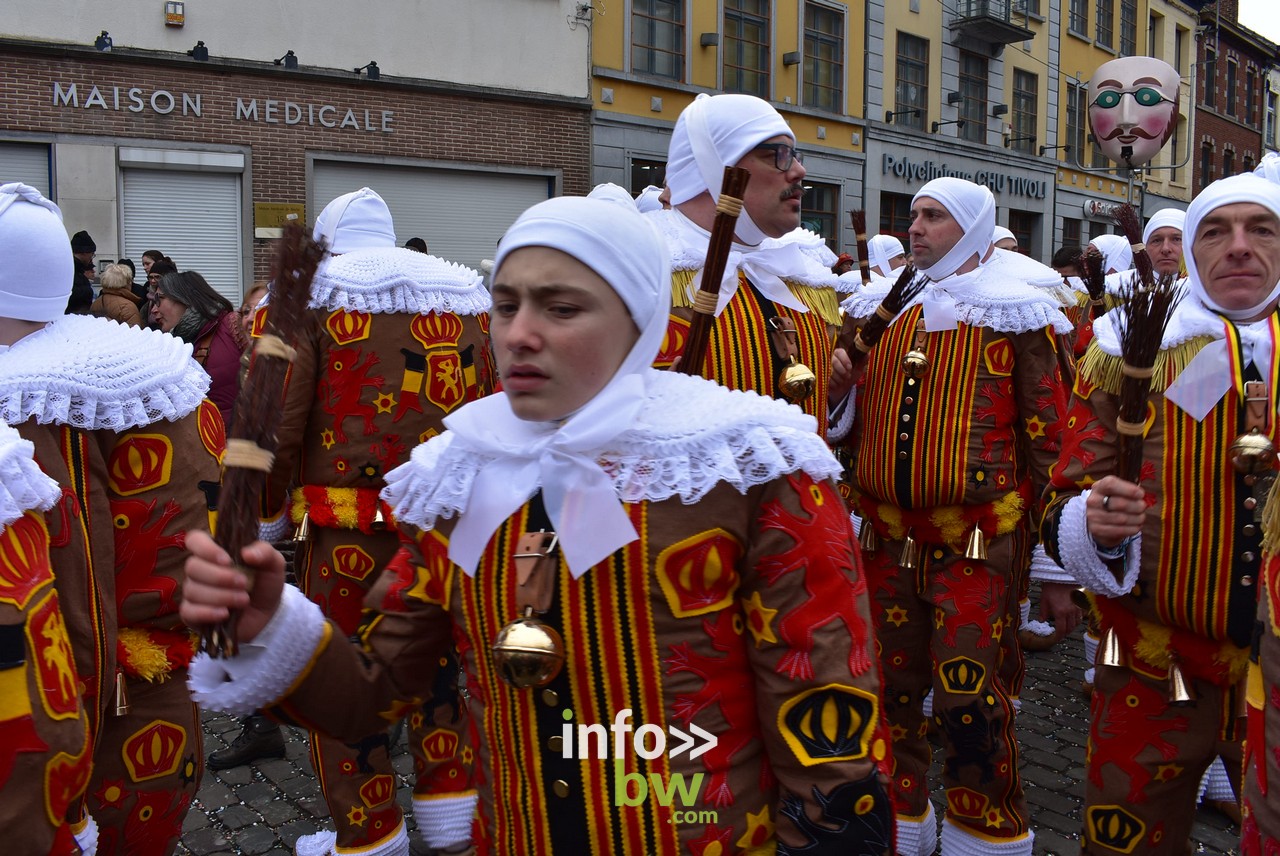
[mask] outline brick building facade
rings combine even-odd
[[[1268,73],[1277,63],[1277,46],[1237,22],[1237,0],[1220,0],[1201,10],[1200,23],[1206,29],[1198,42],[1198,74],[1195,137],[1196,144],[1192,149],[1194,188],[1196,194],[1215,179],[1253,170],[1266,150],[1263,141]]]
[[[283,72],[270,63],[229,60],[211,63],[145,51],[100,52],[81,47],[0,40],[0,181],[21,178],[39,182],[44,157],[44,190],[63,206],[69,232],[87,227],[97,240],[99,260],[138,255],[153,245],[173,255],[181,269],[208,267],[210,282],[230,297],[267,274],[275,216],[292,209],[309,222],[332,196],[368,183],[390,199],[400,241],[421,234],[439,255],[476,267],[520,210],[542,197],[590,190],[589,103],[586,99],[473,87],[393,81],[333,70]]]

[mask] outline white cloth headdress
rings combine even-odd
[[[747,152],[773,137],[785,135],[795,142],[794,134],[779,113],[768,102],[754,96],[739,94],[707,95],[703,92],[687,106],[678,119],[670,141],[666,177],[672,205],[676,206],[708,191],[714,200],[720,195],[724,167],[736,165]],[[738,217],[735,233],[747,245],[758,244],[766,237],[744,209]]]
[[[327,204],[315,222],[313,234],[317,241],[323,240],[331,254],[340,254],[370,248],[394,247],[396,243],[393,223],[390,211],[384,200],[372,189],[365,187],[356,191],[339,196]]]
[[[450,559],[472,574],[492,533],[539,488],[571,571],[581,573],[638,536],[617,496],[611,479],[601,468],[594,453],[633,424],[645,397],[644,375],[658,353],[668,325],[670,274],[666,253],[659,237],[627,197],[626,201],[563,197],[537,204],[520,216],[501,240],[495,264],[495,282],[500,280],[502,264],[512,251],[529,246],[550,247],[569,254],[591,268],[617,291],[641,334],[612,379],[593,399],[562,422],[532,422],[516,417],[505,394],[496,394],[468,405],[446,418],[445,423],[456,439],[481,457],[494,456],[477,473],[468,503],[450,538]]]
[[[1170,227],[1183,231],[1186,215],[1186,211],[1175,208],[1164,208],[1155,213],[1144,228],[1143,237],[1144,244],[1150,241],[1151,237],[1158,229]]]
[[[1011,239],[1016,241],[1016,237],[1007,227],[996,225],[993,230],[992,241],[992,245],[1004,239]]]
[[[990,247],[994,230],[995,200],[990,190],[967,180],[951,177],[941,177],[929,181],[913,196],[912,207],[921,198],[931,198],[941,203],[964,230],[962,237],[944,257],[928,268],[920,268],[921,272],[936,282],[948,277],[975,255],[982,259]]]
[[[634,201],[638,211],[642,213],[659,210],[663,207],[660,198],[662,188],[653,185],[649,185],[642,190],[636,197]]]
[[[1267,152],[1254,170],[1254,174],[1274,183],[1280,184],[1280,154],[1273,152]]]
[[[1104,273],[1127,271],[1133,267],[1133,254],[1128,239],[1120,235],[1104,234],[1091,239],[1089,244],[1098,249],[1102,253],[1104,260]]]
[[[868,252],[870,267],[882,276],[891,277],[893,269],[890,264],[891,259],[907,254],[900,239],[890,235],[877,234],[868,240]]]
[[[1213,182],[1194,199],[1187,210],[1184,231],[1184,246],[1191,239],[1191,249],[1183,254],[1189,282],[1189,294],[1213,311],[1233,320],[1240,320],[1256,315],[1280,296],[1280,282],[1276,283],[1267,296],[1255,306],[1244,309],[1230,310],[1223,308],[1209,296],[1201,280],[1194,256],[1194,241],[1200,221],[1213,210],[1228,204],[1246,202],[1261,205],[1280,217],[1280,186],[1253,174],[1241,174]]]
[[[0,185],[0,316],[26,321],[41,322],[53,321],[65,313],[72,286],[74,267],[60,209],[33,187],[17,182]]]

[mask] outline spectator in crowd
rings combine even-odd
[[[66,308],[65,314],[89,314],[94,300],[91,276],[95,271],[91,261],[86,262],[79,258],[73,258],[74,271],[71,291]]]
[[[82,230],[74,234],[71,238],[71,247],[73,256],[77,261],[85,263],[92,269],[95,262],[96,244],[88,233]],[[96,279],[96,271],[86,274],[90,280]]]
[[[236,313],[230,302],[216,292],[199,273],[192,271],[165,274],[159,283],[151,309],[152,320],[163,331],[194,345],[193,356],[213,379],[208,396],[217,406],[226,425],[231,425],[231,413],[239,387],[238,376],[241,356],[247,345],[247,338],[239,326]]]
[[[1012,231],[1006,227],[997,225],[993,230],[993,244],[995,248],[1014,252],[1018,252],[1019,248],[1017,240]]]
[[[140,303],[147,299],[147,287],[145,281],[141,282],[137,280],[136,273],[137,269],[135,264],[130,258],[120,258],[118,263],[127,267],[130,273],[130,287],[133,292],[139,299]]]
[[[1077,245],[1067,245],[1058,249],[1053,255],[1051,261],[1051,266],[1066,278],[1074,277],[1079,278],[1082,273],[1080,266],[1080,259],[1084,249]]]
[[[421,253],[426,254],[428,253],[428,247],[424,239],[417,237],[412,237],[405,242],[404,247],[405,248]]]
[[[269,288],[269,283],[265,281],[257,281],[245,295],[238,312],[238,318],[242,329],[249,335],[252,327],[252,320],[255,310],[266,296]]]
[[[838,276],[848,273],[854,269],[856,262],[852,255],[845,253],[841,253],[832,267],[832,272]]]
[[[105,269],[102,276],[102,287],[99,297],[92,305],[91,310],[92,314],[137,327],[144,327],[139,309],[142,300],[132,291],[132,273],[129,267],[122,264],[112,264]]]
[[[168,259],[160,250],[146,250],[142,256],[142,263],[145,275],[149,275],[153,264],[159,261]]]

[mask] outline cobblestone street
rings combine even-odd
[[[1036,836],[1035,853],[1039,856],[1065,856],[1077,853],[1088,708],[1078,689],[1081,675],[1081,643],[1079,630],[1048,652],[1028,655],[1028,672],[1018,724],[1024,778]],[[207,856],[292,853],[292,844],[298,837],[325,827],[327,811],[313,777],[304,733],[288,728],[290,734],[286,758],[220,772],[207,772],[195,806],[188,817],[180,853]],[[1201,808],[1193,834],[1194,852],[1227,856],[1238,853],[1238,831],[1223,815]],[[239,722],[224,715],[206,714],[206,754],[238,735]],[[408,811],[412,763],[402,743],[394,758],[404,786],[400,790],[401,805]],[[409,822],[414,856],[428,853]]]

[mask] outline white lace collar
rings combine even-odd
[[[741,492],[790,472],[804,471],[816,479],[833,478],[841,469],[816,431],[816,420],[796,407],[749,392],[729,390],[711,381],[676,373],[650,370],[643,374],[646,396],[635,423],[598,452],[598,461],[611,479],[618,498],[625,502],[658,501],[679,497],[686,505],[697,501],[719,483],[727,483]],[[409,461],[388,473],[382,497],[395,508],[397,518],[422,528],[430,528],[439,520],[466,511],[477,472],[495,457],[479,455],[455,434],[448,431],[415,448]]]
[[[933,292],[947,295],[955,301],[955,319],[971,326],[986,327],[999,332],[1020,333],[1051,327],[1060,335],[1074,329],[1064,314],[1053,289],[1029,283],[1025,277],[1026,269],[1000,261],[993,265],[988,263],[969,273],[956,275],[928,285],[907,308],[922,302]],[[893,285],[886,280],[862,289],[842,302],[841,307],[852,318],[870,317]],[[1021,269],[1022,275],[1009,275]]]
[[[89,316],[71,315],[58,319],[0,353],[0,419],[14,426],[34,418],[39,424],[64,424],[87,430],[107,429],[119,432],[163,420],[176,420],[195,410],[211,385],[209,375],[191,358],[192,346],[171,335]]]
[[[837,259],[820,236],[803,229],[797,229],[777,239],[767,238],[757,246],[751,247],[734,242],[726,268],[733,271],[739,267],[743,258],[757,252],[788,246],[797,248],[804,260],[804,268],[788,273],[787,280],[801,285],[836,288],[839,279],[830,269]],[[674,208],[647,213],[667,243],[673,271],[698,271],[704,265],[710,234]]]
[[[399,313],[424,314],[435,312],[474,316],[489,311],[491,301],[480,273],[468,267],[404,248],[391,247],[360,250],[327,258],[318,271],[313,282],[309,306],[317,309],[359,311],[374,314]]]
[[[1224,319],[1211,311],[1193,296],[1188,294],[1179,303],[1165,329],[1161,344],[1161,350],[1168,349],[1197,338],[1207,338],[1217,340],[1225,338]],[[1120,344],[1116,325],[1123,312],[1122,306],[1111,310],[1093,322],[1093,332],[1094,340],[1102,351],[1112,356],[1121,356]]]
[[[48,510],[62,494],[58,484],[42,472],[34,460],[34,444],[21,438],[17,431],[4,423],[0,423],[0,528],[6,527],[19,518],[27,510]]]

